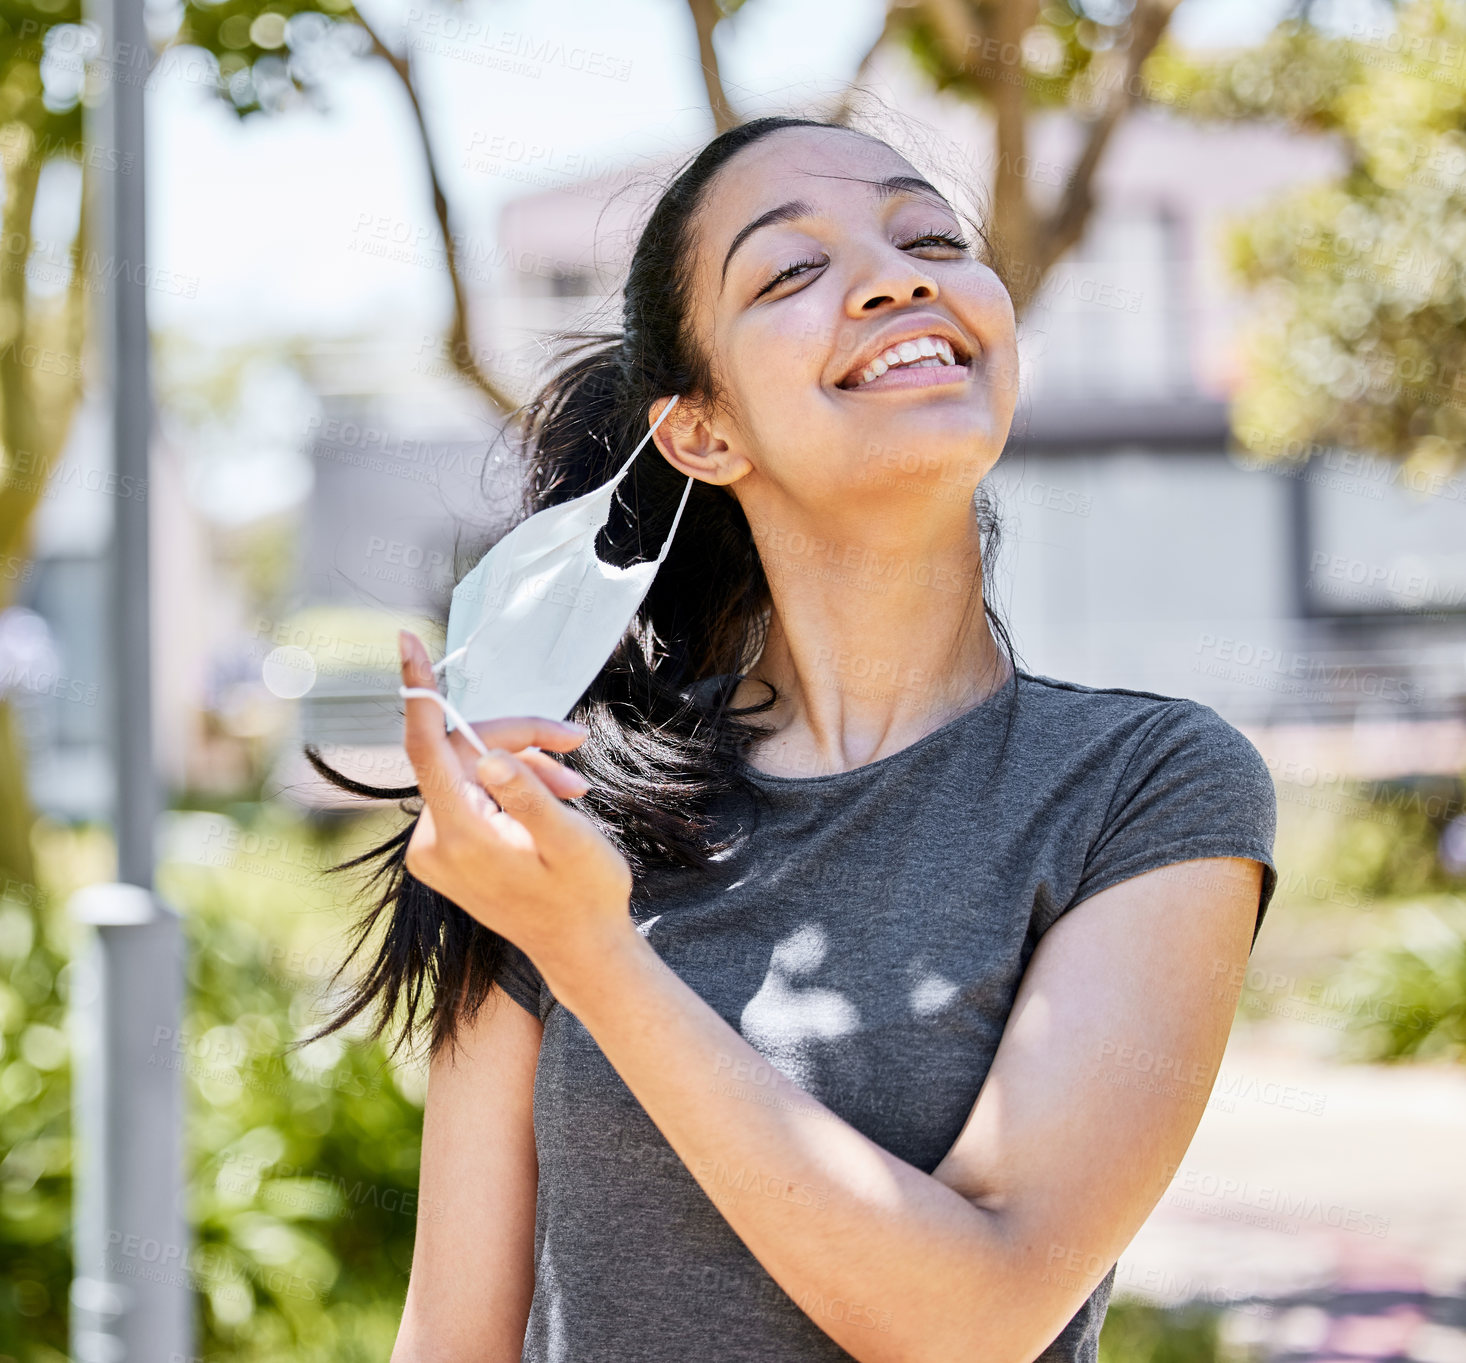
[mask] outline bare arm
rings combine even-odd
[[[430,1065],[424,1117],[416,1240],[405,1308],[390,1363],[519,1363],[534,1285],[533,1244],[538,1171],[532,1120],[533,1082],[542,1033],[541,1022],[496,986],[471,1027],[463,1028],[456,1059],[443,1052]]]
[[[1122,1252],[1158,1201],[1189,1145],[1220,1066],[1258,907],[1261,867],[1247,858],[1210,858],[1166,866],[1112,886],[1073,908],[1044,935],[1031,959],[989,1074],[955,1146],[930,1176],[887,1152],[782,1076],[663,962],[635,930],[603,937],[595,957],[539,963],[561,1004],[576,1014],[739,1238],[816,1325],[862,1363],[939,1363],[978,1355],[994,1363],[1028,1363],[1055,1338]],[[746,1086],[719,1082],[750,1074],[768,1076],[750,1102]]]

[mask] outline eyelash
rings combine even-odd
[[[905,243],[902,249],[908,249],[924,241],[939,241],[965,252],[971,249],[970,242],[954,233],[940,231],[925,234]],[[808,258],[792,264],[774,276],[754,297],[759,298],[801,269],[820,263],[817,259]]]

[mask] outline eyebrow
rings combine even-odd
[[[807,200],[797,199],[789,201],[767,211],[743,227],[734,237],[723,262],[721,281],[725,283],[729,265],[734,254],[752,234],[762,228],[812,216],[817,212]],[[935,198],[950,210],[951,206],[935,187],[920,177],[905,175],[896,175],[871,184],[879,200],[883,201],[901,193],[924,194]]]

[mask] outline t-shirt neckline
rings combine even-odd
[[[757,783],[789,788],[860,779],[867,774],[918,753],[991,711],[998,699],[1008,693],[1016,678],[1020,682],[1033,680],[1032,675],[1022,669],[1015,668],[1012,675],[1006,678],[1000,687],[973,707],[954,717],[905,747],[864,764],[843,771],[806,776],[788,776],[765,772],[752,766],[741,758],[734,758],[735,764],[742,773]]]

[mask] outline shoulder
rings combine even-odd
[[[1148,736],[1167,733],[1193,741],[1252,744],[1212,708],[1193,699],[1146,690],[1113,686],[1094,686],[1020,670],[1019,712],[1027,711],[1027,721],[1036,731],[1063,735],[1069,742],[1084,745],[1099,742],[1119,755],[1142,745]]]
[[[1039,728],[1026,731],[1056,752],[1064,787],[1085,806],[1074,828],[1086,848],[1076,890],[1060,913],[1117,882],[1173,862],[1212,857],[1240,857],[1259,861],[1264,871],[1254,941],[1278,879],[1273,853],[1278,801],[1270,769],[1254,742],[1211,707],[1194,699],[1116,687],[1092,687],[1040,677],[1030,715]]]
[[[1019,669],[1018,674],[1024,686],[1024,695],[1032,695],[1050,707],[1074,712],[1101,713],[1152,712],[1161,707],[1177,703],[1199,704],[1184,697],[1146,690],[1113,686],[1096,686]]]
[[[1147,799],[1196,800],[1225,803],[1270,832],[1276,816],[1275,789],[1270,768],[1252,740],[1210,706],[1195,699],[1130,688],[1093,686],[1023,673],[1027,682],[1019,702],[1029,701],[1030,739],[1063,748],[1071,764],[1078,764],[1111,791],[1111,815],[1143,791]]]

